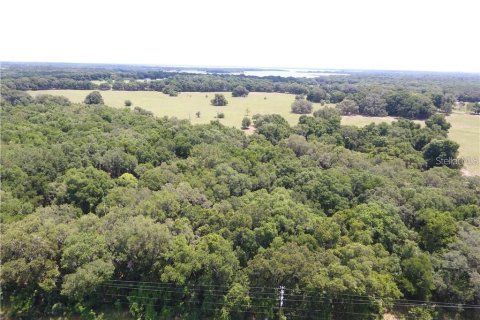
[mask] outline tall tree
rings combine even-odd
[[[93,105],[92,104],[96,105],[100,104],[104,104],[104,102],[100,92],[96,91],[93,91],[87,95],[84,101],[85,104]]]

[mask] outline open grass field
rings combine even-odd
[[[176,97],[171,97],[160,92],[142,91],[101,91],[106,105],[118,108],[124,108],[124,100],[131,100],[134,106],[138,106],[153,112],[156,116],[163,116],[176,117],[180,119],[190,119],[193,124],[208,123],[216,118],[217,112],[225,113],[225,119],[218,119],[225,125],[239,128],[242,120],[249,109],[249,115],[277,113],[281,115],[293,125],[298,122],[299,115],[290,113],[290,107],[295,95],[278,93],[265,93],[251,92],[247,98],[233,98],[229,92],[223,93],[229,102],[228,106],[222,107],[215,107],[209,104],[215,93],[185,92],[180,94]],[[448,137],[460,144],[460,157],[470,159],[465,165],[465,174],[474,175],[480,175],[480,117],[460,112],[455,112],[447,118],[452,125]],[[390,117],[343,116],[341,124],[348,125],[363,126],[373,122],[377,123],[384,122],[392,122],[396,118]],[[82,102],[90,90],[46,90],[42,91],[30,91],[31,95],[46,94],[62,95],[77,103]],[[321,108],[320,104],[314,104],[314,110]],[[195,115],[200,110],[200,119]],[[422,120],[418,122],[423,124]]]
[[[180,119],[190,119],[193,124],[204,123],[208,123],[216,118],[217,112],[222,112],[226,115],[224,119],[218,119],[225,125],[240,128],[242,119],[246,114],[248,108],[250,116],[257,113],[264,114],[278,113],[285,117],[292,125],[298,122],[299,115],[290,113],[290,108],[291,104],[294,100],[294,95],[277,93],[261,93],[251,92],[247,98],[237,97],[232,97],[230,92],[223,93],[228,101],[228,105],[223,107],[216,107],[211,105],[210,101],[214,96],[214,92],[205,93],[197,92],[185,92],[181,93],[176,97],[171,97],[160,92],[144,91],[101,91],[105,104],[112,107],[120,108],[124,108],[124,103],[127,99],[132,101],[133,107],[138,106],[153,112],[156,116],[163,116],[176,117]],[[46,90],[44,91],[30,91],[31,95],[48,94],[62,95],[68,98],[73,102],[82,102],[90,90]],[[320,108],[320,104],[314,104],[314,110]],[[200,119],[195,115],[200,110]]]
[[[460,144],[459,155],[466,160],[464,167],[464,173],[467,175],[480,175],[480,115],[473,115],[462,112],[454,112],[446,119],[451,123],[452,127],[449,131],[449,138]]]

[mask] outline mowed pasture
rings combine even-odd
[[[454,112],[446,119],[451,123],[452,127],[449,131],[449,138],[460,144],[459,155],[465,159],[464,172],[467,175],[480,175],[480,115],[467,114],[463,112]]]
[[[223,92],[228,102],[228,106],[216,107],[211,105],[210,100],[214,98],[215,92],[182,92],[176,97],[169,96],[160,92],[146,91],[101,91],[102,96],[106,105],[118,108],[125,108],[124,104],[125,100],[130,100],[133,104],[132,108],[137,106],[152,112],[157,116],[161,116],[176,117],[180,119],[190,119],[192,124],[208,123],[213,120],[216,120],[217,113],[224,113],[225,118],[219,119],[221,123],[227,126],[232,126],[240,128],[243,117],[247,114],[247,109],[250,116],[257,114],[269,114],[276,113],[280,114],[288,120],[292,125],[298,122],[299,115],[290,112],[291,105],[295,98],[293,94],[271,93],[262,93],[252,92],[246,97],[232,97],[230,92]],[[34,91],[28,92],[33,95],[44,94],[62,95],[77,103],[82,102],[86,96],[92,90],[46,90],[42,91]],[[314,110],[321,108],[320,104],[314,104]],[[200,112],[200,117],[195,116],[197,112]]]
[[[246,98],[238,97],[232,97],[230,92],[223,92],[229,103],[225,107],[216,107],[211,105],[210,100],[214,97],[215,92],[204,93],[200,92],[184,92],[173,98],[160,92],[144,91],[101,91],[105,104],[112,107],[125,108],[124,104],[125,100],[131,100],[133,104],[132,108],[137,106],[152,112],[157,116],[176,117],[180,119],[188,119],[194,124],[207,123],[216,119],[217,113],[225,113],[225,118],[218,120],[225,125],[240,128],[242,119],[247,113],[251,116],[255,114],[281,114],[292,126],[298,122],[299,115],[291,113],[290,109],[295,96],[291,94],[251,92]],[[480,117],[462,112],[455,112],[446,119],[453,125],[448,136],[453,140],[460,144],[459,156],[468,159],[464,172],[468,175],[480,175]],[[73,102],[78,103],[82,102],[86,96],[92,90],[44,90],[28,92],[33,95],[45,94],[62,95],[68,98]],[[396,118],[388,117],[343,116],[342,124],[346,125],[363,126],[371,123],[392,122]],[[321,108],[320,104],[314,104],[314,110]],[[200,117],[195,116],[200,111]],[[424,121],[416,121],[420,124]]]

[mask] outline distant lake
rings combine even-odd
[[[233,69],[229,73],[228,68],[224,68],[220,71],[211,71],[208,69],[182,68],[181,69],[167,70],[173,72],[189,73],[200,74],[222,74],[241,75],[263,77],[271,76],[284,77],[307,78],[313,78],[323,76],[347,76],[350,74],[344,73],[340,73],[328,70],[321,70],[299,69],[263,69],[245,70]]]
[[[243,74],[250,76],[266,77],[267,76],[291,77],[304,78],[313,78],[321,76],[327,76],[338,75],[347,76],[350,74],[337,73],[333,72],[317,71],[308,70],[294,69],[286,69],[284,70],[268,70],[248,71],[244,71]]]

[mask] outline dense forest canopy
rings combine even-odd
[[[155,118],[141,111],[117,110],[102,106],[73,105],[52,97],[43,97],[25,105],[2,105],[2,151],[2,279],[4,295],[12,304],[12,312],[18,316],[63,312],[70,306],[94,307],[105,302],[97,296],[120,291],[127,296],[149,296],[143,300],[125,298],[135,316],[189,314],[208,316],[227,314],[232,317],[247,304],[249,314],[262,314],[265,303],[275,304],[275,294],[270,295],[271,301],[258,300],[254,287],[272,288],[284,284],[301,298],[307,292],[339,299],[348,295],[374,296],[384,300],[385,305],[372,298],[354,311],[367,314],[380,312],[393,299],[404,298],[478,304],[478,252],[480,237],[478,226],[480,180],[462,177],[456,168],[432,167],[427,151],[432,144],[447,143],[444,128],[432,125],[423,129],[406,119],[392,124],[371,125],[362,129],[340,126],[338,115],[318,114],[314,117],[303,116],[298,126],[291,128],[280,116],[261,116],[254,119],[259,133],[248,138],[239,130],[226,128],[215,122],[209,125],[191,126],[185,121]],[[132,290],[109,284],[112,279],[120,281],[148,281],[171,286],[173,292],[151,297],[147,287],[137,286]],[[212,304],[213,295],[202,286],[225,292],[221,305]],[[327,308],[327,304],[319,304],[304,297],[297,308]],[[198,304],[199,310],[165,303],[169,298]],[[332,313],[350,310],[348,305],[336,305]],[[202,289],[202,299],[189,290],[194,286]],[[152,309],[146,301],[153,301],[161,307]]]
[[[102,104],[72,104],[67,98],[45,95],[31,97],[16,85],[37,83],[31,79],[62,79],[54,69],[49,76],[44,69],[7,73],[2,92],[1,163],[2,303],[8,306],[9,317],[30,319],[80,315],[84,319],[101,318],[102,307],[127,311],[134,319],[254,319],[284,315],[289,319],[376,319],[386,312],[399,312],[413,319],[430,319],[443,316],[477,319],[480,301],[480,178],[462,176],[459,164],[442,160],[456,158],[459,145],[446,138],[450,125],[440,112],[424,113],[435,107],[429,91],[422,92],[423,85],[437,91],[443,82],[434,76],[423,79],[388,78],[375,84],[383,75],[305,80],[278,80],[218,75],[193,76],[174,74],[161,81],[212,83],[217,81],[254,92],[259,84],[297,87],[307,94],[310,86],[318,86],[312,97],[331,95],[333,89],[343,93],[361,109],[370,100],[373,105],[398,106],[394,112],[412,112],[412,104],[422,113],[411,117],[427,118],[424,127],[408,119],[359,127],[340,125],[340,112],[335,108],[325,108],[301,117],[294,127],[278,114],[252,116],[256,132],[249,136],[240,130],[226,127],[215,121],[205,125],[191,125],[188,121],[171,118],[157,118],[141,108],[114,109]],[[464,76],[447,81],[441,92],[455,95],[477,81]],[[74,84],[94,80],[75,72],[64,78]],[[279,310],[279,286],[285,286],[285,305]],[[365,96],[368,86],[378,86],[377,96]],[[87,77],[101,72],[81,69]],[[108,71],[105,80],[121,74]],[[424,84],[414,89],[410,87],[416,80]]]

